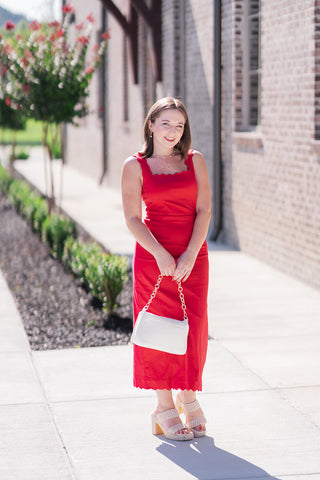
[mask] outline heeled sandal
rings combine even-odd
[[[187,428],[181,421],[177,410],[174,408],[163,412],[157,413],[159,414],[154,413],[151,415],[152,429],[152,434],[157,435],[164,434],[165,437],[171,440],[184,441],[191,440],[195,437],[192,431],[181,433],[177,433],[182,430],[187,430]],[[176,418],[180,420],[179,422],[167,428],[165,424],[165,421]]]
[[[198,430],[195,428],[201,425],[206,425],[207,421],[203,414],[198,417],[194,418],[189,422],[186,422],[187,428],[191,430],[196,438],[202,437],[206,435],[206,427],[202,430]],[[179,395],[178,394],[176,401],[176,407],[179,413],[179,414],[184,413],[187,418],[187,414],[193,412],[197,410],[201,410],[202,412],[199,402],[196,400],[190,403],[183,403]]]

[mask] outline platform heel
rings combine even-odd
[[[171,440],[182,441],[193,440],[194,436],[193,432],[183,425],[179,417],[178,411],[174,408],[157,414],[153,413],[151,417],[152,434],[157,435],[164,434],[165,437]],[[177,419],[177,423],[166,428],[165,423],[166,421],[175,418]],[[184,433],[177,433],[182,430],[184,430]]]
[[[179,395],[178,394],[176,401],[176,407],[180,415],[183,413],[187,418],[187,413],[193,412],[197,410],[202,410],[198,401],[196,400],[190,403],[183,403]],[[187,427],[193,432],[195,438],[202,437],[206,435],[206,429],[202,430],[198,430],[195,428],[201,425],[206,425],[207,421],[203,414],[193,419],[189,422],[186,422]]]

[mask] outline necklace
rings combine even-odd
[[[151,158],[158,159],[159,163],[160,172],[163,173],[163,169],[165,170],[164,171],[171,174],[180,171],[179,167],[177,163],[177,158],[174,159],[174,157],[178,157],[179,153],[174,153],[167,155],[163,155],[153,154]]]
[[[152,156],[152,157],[157,158],[168,158],[173,157],[177,155],[177,153],[173,152],[172,154],[164,155],[166,154],[161,155],[163,154],[157,154],[153,153]]]

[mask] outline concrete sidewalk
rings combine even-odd
[[[65,480],[138,479],[265,480],[269,479],[320,480],[320,292],[240,252],[231,251],[221,246],[210,245],[210,279],[209,312],[210,333],[215,339],[209,341],[208,358],[204,375],[204,391],[198,396],[208,419],[208,436],[191,442],[175,442],[151,435],[150,414],[155,404],[153,392],[137,390],[132,387],[132,346],[128,346],[31,352],[18,312],[2,276],[0,276],[0,421],[0,478],[6,480]],[[64,193],[62,207],[112,252],[132,255],[133,241],[123,222],[119,191],[99,186],[67,167],[64,177]],[[42,191],[44,182],[41,160],[34,155],[32,160],[17,163],[17,169]]]

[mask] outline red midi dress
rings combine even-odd
[[[191,274],[186,281],[182,283],[189,322],[188,348],[185,355],[176,355],[134,345],[133,382],[135,387],[147,389],[173,389],[202,390],[202,374],[206,358],[208,338],[207,302],[208,284],[208,254],[206,240],[201,247]],[[186,249],[192,234],[196,211],[197,185],[192,158],[193,154],[191,149],[185,161],[188,170],[172,174],[152,174],[147,159],[143,159],[140,154],[135,155],[141,166],[143,175],[142,197],[146,207],[144,222],[158,241],[177,260]],[[148,301],[156,283],[160,272],[154,257],[138,243],[136,243],[133,265],[134,278],[133,285],[133,309],[135,322],[139,312]],[[156,296],[149,307],[149,311],[156,314],[183,320],[183,315],[176,282],[172,281],[172,277],[164,276]]]

